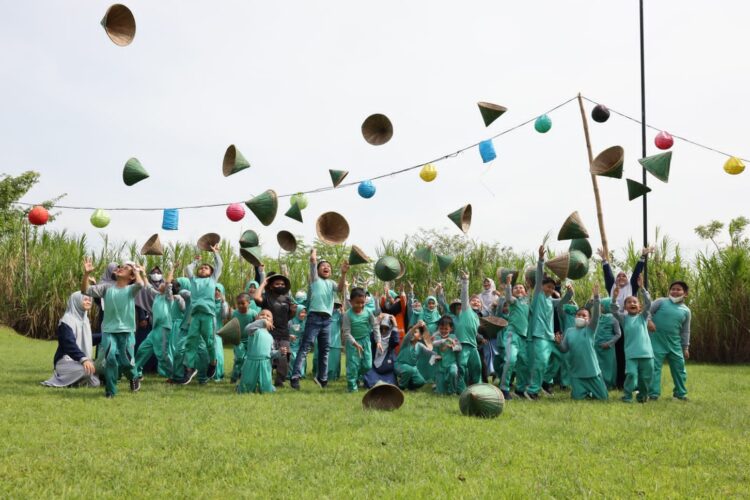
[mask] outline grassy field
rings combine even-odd
[[[361,406],[361,394],[346,394],[340,381],[324,393],[307,380],[298,394],[286,389],[272,395],[236,395],[229,383],[173,388],[154,378],[146,378],[140,393],[130,394],[125,383],[119,397],[107,401],[100,389],[49,389],[38,384],[50,375],[56,343],[24,338],[7,329],[0,329],[0,350],[7,365],[0,383],[0,498],[93,497],[332,497],[635,497],[713,497],[750,496],[750,367],[689,365],[689,403],[667,399],[645,405],[620,403],[615,392],[610,403],[572,402],[566,393],[539,402],[511,401],[497,420],[482,420],[460,416],[456,398],[435,397],[428,390],[408,395],[403,408],[393,413],[365,412]]]

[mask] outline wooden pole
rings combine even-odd
[[[600,232],[602,247],[606,255],[609,256],[608,243],[604,226],[603,215],[597,178],[594,174],[590,174],[592,182],[595,199],[598,223]],[[584,133],[585,136],[590,169],[594,160],[593,158],[587,119],[581,94],[579,92],[578,96],[578,100],[582,118]]]

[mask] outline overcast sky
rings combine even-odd
[[[98,1],[0,1],[1,172],[15,175],[30,168],[41,173],[41,181],[23,200],[34,203],[67,192],[62,204],[101,207],[165,207],[242,201],[269,188],[283,194],[330,185],[328,168],[350,171],[347,181],[364,179],[441,157],[536,116],[579,93],[629,115],[640,117],[638,1],[563,1],[510,2],[298,1],[128,1],[137,21],[137,37],[129,47],[114,46],[98,23],[110,3]],[[438,178],[429,184],[419,180],[418,170],[376,181],[377,195],[366,201],[352,187],[308,196],[303,225],[283,216],[290,199],[280,198],[277,220],[266,228],[249,212],[241,223],[229,222],[224,207],[180,211],[180,231],[161,231],[161,212],[111,212],[112,222],[105,230],[111,239],[144,241],[156,231],[164,241],[191,241],[212,230],[234,241],[245,228],[256,229],[266,243],[264,251],[276,254],[275,233],[284,228],[311,240],[317,215],[330,209],[342,213],[352,226],[349,241],[373,253],[381,238],[400,240],[420,226],[459,234],[445,214],[469,202],[475,211],[469,237],[531,251],[574,210],[579,210],[597,247],[600,241],[579,109],[575,101],[550,114],[552,131],[539,135],[531,124],[496,139],[497,160],[484,165],[476,148],[437,164]],[[746,2],[646,1],[647,122],[655,126],[736,155],[747,157],[750,68],[746,24],[750,11]],[[725,157],[677,140],[668,185],[650,176],[649,225],[652,235],[656,225],[691,252],[705,247],[692,229],[714,218],[723,221],[748,213],[748,174],[729,176],[722,169]],[[625,180],[600,178],[605,222],[611,249],[622,248],[630,237],[642,242],[642,203],[628,201]],[[625,177],[640,180],[640,125],[614,115],[606,124],[590,123],[594,154],[617,143],[626,149]],[[360,133],[361,122],[372,113],[385,113],[396,128],[391,142],[377,148],[365,142]],[[94,245],[101,244],[100,231],[89,224],[90,210],[64,210],[50,228],[86,233]],[[221,162],[227,145],[235,143],[253,166],[229,178],[222,177]],[[129,188],[122,183],[122,166],[131,155],[139,158],[152,177]],[[506,106],[509,111],[486,129],[475,103],[485,100]],[[648,131],[649,155],[658,152]]]

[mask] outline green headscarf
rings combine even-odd
[[[424,303],[422,305],[422,311],[421,318],[427,325],[429,330],[433,333],[433,328],[437,329],[437,323],[441,316],[436,298],[433,296],[428,296]],[[431,301],[435,301],[436,307],[431,311],[426,305]]]

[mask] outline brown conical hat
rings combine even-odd
[[[589,234],[584,225],[578,212],[576,210],[565,220],[558,234],[557,240],[567,240],[584,238],[588,238]]]
[[[163,255],[163,248],[160,241],[158,233],[152,235],[143,246],[140,251],[141,255],[152,255],[159,256]]]
[[[627,184],[629,201],[631,201],[647,193],[653,191],[649,187],[636,181],[630,179],[626,179]]]
[[[232,319],[216,332],[216,333],[222,340],[225,345],[240,345],[241,341],[241,326],[238,318],[232,318]]]
[[[329,173],[334,187],[338,187],[348,174],[348,171],[340,170],[329,169]]]
[[[470,203],[460,208],[455,211],[448,214],[448,218],[452,220],[457,227],[465,233],[467,233],[469,229],[471,224],[472,212],[472,207]]]
[[[262,265],[262,252],[261,247],[257,246],[252,247],[242,248],[240,250],[240,254],[245,260],[249,262],[254,266],[258,266]]]
[[[344,242],[349,236],[349,225],[345,218],[341,215],[335,212],[326,212],[319,216],[316,222],[316,231],[320,240],[328,244],[339,244]]]
[[[506,327],[508,325],[508,321],[503,318],[495,316],[480,317],[480,328],[485,336],[489,338],[496,338],[499,331]]]
[[[225,177],[227,177],[240,171],[250,167],[250,164],[240,152],[235,145],[230,145],[226,151],[223,160],[222,170]]]
[[[488,126],[508,110],[502,106],[486,102],[477,102],[478,106],[484,122],[486,127]]]
[[[366,255],[362,249],[355,245],[352,245],[348,261],[350,265],[356,265],[363,264],[371,262],[371,259]]]
[[[363,137],[369,144],[378,146],[386,143],[393,137],[393,127],[391,122],[388,117],[382,114],[374,114],[366,118],[361,127]]]
[[[288,252],[294,252],[297,247],[297,241],[293,234],[288,231],[282,230],[277,233],[277,241],[282,249]]]
[[[397,386],[380,381],[378,381],[364,396],[362,400],[363,409],[382,410],[390,411],[398,409],[403,405],[404,399],[404,394]]]
[[[610,177],[619,179],[622,178],[624,159],[624,149],[620,146],[613,146],[606,149],[597,155],[590,167],[590,172],[595,175]]]
[[[222,240],[219,234],[213,233],[207,233],[200,237],[197,243],[198,248],[205,251],[211,251],[211,247],[216,245]]]
[[[518,271],[507,268],[500,267],[497,271],[498,284],[498,288],[505,285],[508,274],[511,276],[511,284],[515,285],[517,281],[519,273]]]
[[[295,201],[286,212],[285,215],[286,216],[298,221],[299,222],[303,222],[302,214],[298,204]]]
[[[136,23],[133,15],[129,8],[121,4],[114,4],[108,8],[101,22],[101,24],[111,41],[119,46],[127,46],[132,42],[136,33]]]
[[[278,207],[278,198],[276,192],[269,189],[257,196],[245,202],[246,206],[251,210],[263,225],[267,226],[271,224],[275,218]]]
[[[570,258],[570,254],[566,252],[559,255],[553,258],[546,262],[546,266],[560,278],[564,280],[568,277],[568,273]]]

